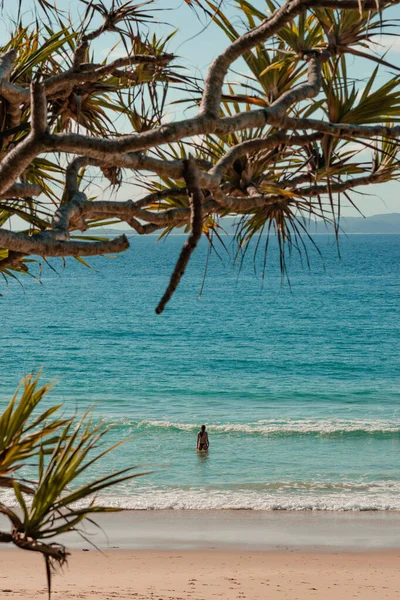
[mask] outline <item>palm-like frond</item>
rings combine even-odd
[[[327,101],[321,106],[331,122],[352,123],[356,124],[385,123],[389,120],[395,122],[400,121],[400,98],[399,83],[400,79],[397,75],[378,87],[374,86],[379,67],[375,69],[366,83],[364,90],[359,90],[354,82],[349,79],[342,59],[332,64],[327,64],[324,69],[323,88]]]
[[[384,19],[380,11],[348,11],[340,13],[336,11],[328,9],[314,8],[313,12],[317,18],[329,43],[340,50],[344,50],[348,53],[363,57],[382,65],[383,64],[392,68],[398,70],[397,65],[388,63],[381,57],[374,54],[375,44],[379,44],[378,38],[384,35],[397,35],[395,21]],[[366,49],[361,52],[360,47]]]
[[[70,531],[90,513],[109,511],[113,509],[95,504],[94,495],[106,488],[144,474],[132,473],[137,467],[128,467],[81,485],[76,484],[77,479],[95,463],[124,442],[123,440],[93,455],[109,429],[102,424],[92,425],[87,412],[79,421],[72,419],[59,431],[59,439],[53,446],[51,455],[47,461],[43,447],[38,454],[39,461],[38,482],[28,508],[20,494],[19,503],[24,512],[23,531],[24,535],[36,540],[48,539],[66,531]],[[83,508],[75,508],[73,504],[87,500],[87,505]]]
[[[61,406],[52,406],[41,412],[36,409],[52,386],[48,384],[39,387],[39,376],[28,375],[22,382],[15,395],[0,417],[0,488],[13,489],[19,509],[19,513],[0,501],[0,513],[7,517],[12,527],[11,535],[6,536],[1,532],[0,540],[12,542],[20,548],[42,553],[45,558],[49,589],[51,589],[51,567],[53,563],[64,564],[68,554],[63,545],[47,541],[64,532],[80,531],[80,525],[92,514],[117,510],[97,503],[96,494],[110,487],[145,474],[137,472],[137,467],[127,467],[91,480],[90,467],[127,440],[122,440],[111,446],[104,445],[104,439],[110,428],[100,424],[93,423],[88,412],[79,419],[75,416],[65,419],[54,416]],[[38,472],[25,482],[17,473],[29,460],[32,468],[36,466]],[[81,482],[84,474],[86,483]]]
[[[51,388],[49,384],[39,387],[39,374],[36,378],[31,375],[24,378],[19,388],[0,418],[0,478],[5,478],[23,467],[26,461],[42,452],[48,453],[56,438],[55,433],[68,422],[64,419],[57,419],[49,420],[60,407],[60,405],[49,408],[35,416],[33,414],[38,405]],[[0,480],[0,487],[2,487],[1,479]]]

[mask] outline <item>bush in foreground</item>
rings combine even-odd
[[[91,466],[122,443],[124,440],[110,447],[104,444],[104,439],[110,427],[93,423],[88,411],[81,417],[74,416],[65,418],[59,416],[61,405],[41,409],[43,397],[51,390],[49,384],[39,386],[39,376],[28,375],[21,383],[15,395],[0,417],[0,513],[6,516],[10,524],[10,531],[0,531],[0,543],[13,544],[23,550],[39,552],[45,560],[49,594],[51,590],[51,574],[54,566],[64,564],[68,556],[67,548],[53,539],[59,534],[73,531],[84,534],[82,526],[86,520],[96,514],[119,510],[96,504],[96,493],[145,473],[133,472],[134,467],[128,467],[93,480],[88,475]],[[13,501],[8,503],[2,501],[1,488],[13,491]],[[78,477],[85,475],[86,484],[79,483]],[[11,506],[19,506],[17,511]]]

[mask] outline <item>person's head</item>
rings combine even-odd
[[[201,432],[204,433],[206,429],[206,427],[207,426],[203,425],[201,427]]]

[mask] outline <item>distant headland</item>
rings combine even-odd
[[[340,221],[340,227],[343,233],[348,234],[400,234],[400,213],[388,213],[384,214],[379,214],[367,217],[343,217]],[[324,233],[333,231],[333,226],[327,226],[321,222],[314,221],[310,223],[309,230],[312,233]]]
[[[400,213],[385,213],[366,217],[342,217],[340,220],[340,232],[344,234],[400,234]],[[304,222],[310,234],[325,234],[334,232],[333,225],[328,225],[321,221],[317,221],[313,219],[306,219]],[[218,230],[220,234],[235,235],[239,219],[232,217],[224,217],[219,222],[222,229]],[[178,228],[170,235],[181,235],[185,233],[184,228]],[[126,234],[133,233],[131,229],[118,229],[118,230]],[[95,234],[99,231],[93,229],[91,233]],[[104,228],[100,230],[104,235]],[[112,229],[114,233],[118,228]],[[159,235],[155,233],[151,235]]]

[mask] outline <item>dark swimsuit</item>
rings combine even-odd
[[[199,450],[208,449],[209,445],[208,441],[206,442],[202,442],[204,443],[200,442],[199,445]],[[200,439],[202,439],[203,438],[202,434]]]

